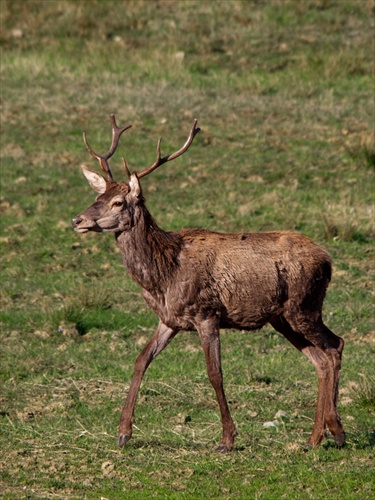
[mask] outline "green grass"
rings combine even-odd
[[[0,449],[0,490],[4,498],[138,499],[156,496],[167,498],[337,499],[372,498],[374,494],[375,395],[374,362],[374,115],[373,34],[374,4],[372,0],[166,1],[1,1],[1,214]],[[313,366],[270,327],[254,333],[222,332],[222,351],[226,391],[239,433],[234,452],[222,456],[213,451],[220,438],[219,412],[206,372],[197,334],[181,333],[148,369],[139,397],[134,435],[123,451],[115,448],[119,414],[131,377],[135,358],[155,328],[158,319],[145,307],[139,288],[126,277],[114,239],[107,235],[77,235],[70,227],[70,219],[93,202],[95,196],[80,173],[79,164],[97,168],[81,141],[84,129],[94,150],[107,151],[110,139],[109,114],[115,112],[119,124],[132,123],[112,161],[114,177],[122,180],[121,155],[125,155],[132,170],[153,163],[157,138],[163,136],[162,153],[173,151],[182,144],[195,117],[202,129],[188,153],[174,163],[164,166],[142,182],[149,209],[163,228],[173,230],[194,225],[227,232],[287,229],[303,232],[328,249],[334,260],[334,272],[324,308],[327,325],[345,340],[339,409],[347,432],[347,448],[338,451],[329,438],[320,449],[305,453],[304,446],[312,426],[317,389]],[[288,414],[276,427],[263,427],[281,410]]]

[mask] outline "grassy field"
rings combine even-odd
[[[1,1],[1,205],[0,494],[3,498],[120,499],[166,498],[341,499],[374,498],[375,391],[374,362],[374,119],[374,0],[134,1]],[[119,124],[133,123],[112,162],[115,179],[122,179],[121,156],[125,154],[131,169],[144,168],[154,160],[157,139],[163,135],[163,154],[177,149],[184,141],[194,117],[202,130],[185,156],[159,169],[142,182],[151,213],[165,230],[194,226],[229,232],[289,229],[304,233],[325,247],[334,259],[334,272],[324,309],[327,325],[345,340],[339,409],[347,432],[347,447],[338,451],[330,437],[319,450],[303,451],[312,426],[318,381],[313,366],[270,327],[253,333],[225,331],[222,335],[223,368],[228,399],[239,433],[233,453],[223,455],[215,453],[221,429],[217,403],[208,380],[197,334],[181,333],[149,368],[138,399],[135,434],[124,450],[117,449],[116,438],[119,413],[130,382],[134,360],[156,327],[157,319],[146,307],[137,286],[126,277],[114,239],[109,235],[77,235],[70,227],[70,219],[92,203],[95,196],[80,172],[79,164],[98,168],[81,141],[84,129],[94,150],[106,151],[110,140],[109,113],[115,113]]]

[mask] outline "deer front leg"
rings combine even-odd
[[[160,321],[154,335],[139,355],[135,363],[133,377],[126,400],[121,413],[118,438],[118,446],[123,447],[130,439],[132,435],[132,425],[134,421],[134,412],[137,395],[145,372],[152,361],[168,344],[178,332],[178,330],[173,330]]]
[[[211,383],[216,393],[217,398],[221,414],[222,424],[222,440],[216,451],[227,452],[233,449],[234,439],[237,435],[237,431],[229,410],[223,386],[223,380],[221,364],[221,355],[219,329],[217,318],[211,320],[207,320],[200,324],[198,330],[205,356],[208,376]]]

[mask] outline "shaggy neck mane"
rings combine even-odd
[[[179,233],[175,233],[167,232],[159,228],[143,203],[134,207],[133,218],[133,227],[128,231],[116,233],[116,238],[122,254],[124,264],[133,279],[141,286],[149,291],[160,290],[167,280],[171,278],[178,264],[178,259],[182,243],[182,238]]]

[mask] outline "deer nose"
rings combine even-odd
[[[77,216],[72,219],[72,224],[73,228],[77,227],[82,221],[84,219],[80,216]]]

